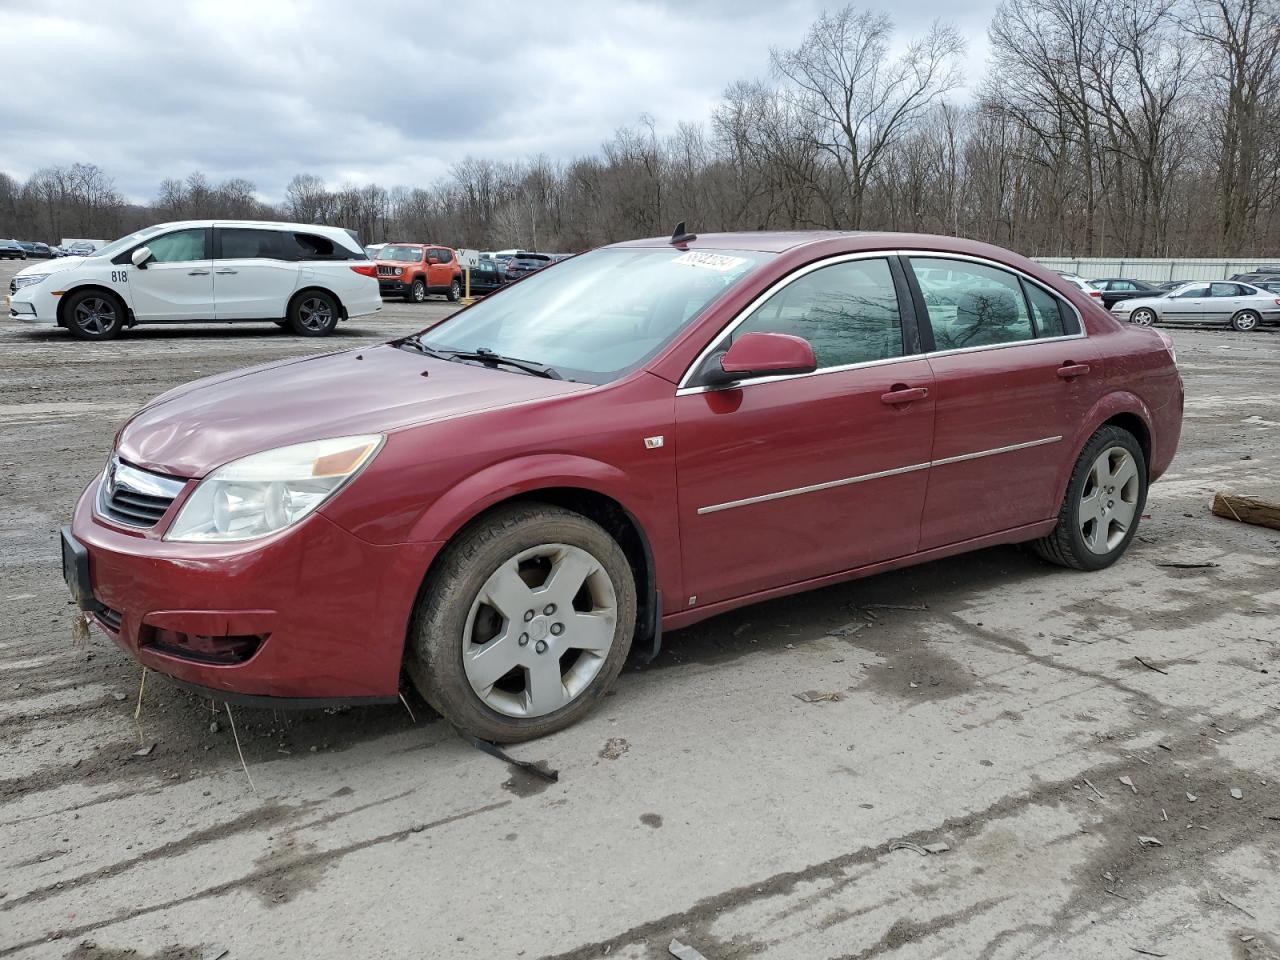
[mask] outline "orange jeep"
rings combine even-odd
[[[380,290],[382,297],[401,296],[412,302],[422,302],[432,293],[444,294],[452,303],[458,301],[462,294],[462,270],[454,251],[450,248],[431,244],[407,243],[388,243],[381,248],[375,261]]]

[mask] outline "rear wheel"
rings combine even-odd
[[[451,283],[447,295],[447,299],[451,302],[457,302],[461,296],[461,283],[455,278]]]
[[[107,340],[116,338],[125,324],[125,310],[123,304],[118,298],[102,291],[90,290],[71,295],[64,308],[66,325],[74,337],[86,340]]]
[[[1145,308],[1140,308],[1131,314],[1130,321],[1135,324],[1150,326],[1157,320],[1155,313],[1151,309]]]
[[[406,297],[409,301],[420,303],[425,302],[428,294],[425,282],[420,278],[414,280]]]
[[[1105,425],[1092,436],[1079,456],[1069,482],[1055,529],[1047,536],[1031,543],[1032,547],[1043,559],[1059,565],[1081,570],[1100,570],[1112,564],[1124,553],[1136,532],[1144,508],[1147,491],[1147,466],[1142,449],[1133,435],[1118,427]]]
[[[1251,331],[1257,328],[1260,323],[1260,317],[1256,312],[1249,310],[1243,310],[1234,315],[1231,319],[1230,324],[1232,328],[1238,331],[1245,332]]]
[[[291,305],[289,313],[289,325],[294,333],[305,336],[324,336],[330,334],[336,327],[339,316],[339,308],[336,300],[329,294],[323,291],[314,290],[304,292]]]
[[[586,714],[614,681],[627,655],[636,621],[636,590],[632,570],[620,546],[603,528],[575,512],[545,504],[521,504],[497,509],[452,542],[435,567],[414,616],[406,668],[425,699],[459,729],[486,740],[513,742],[539,737],[571,725]]]

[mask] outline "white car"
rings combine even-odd
[[[302,336],[322,336],[333,332],[339,320],[374,313],[382,307],[375,267],[350,232],[340,228],[287,223],[206,220],[170,223],[149,227],[110,243],[92,255],[51,260],[21,270],[11,281],[8,303],[11,318],[66,327],[78,339],[100,340],[115,338],[126,326],[147,323],[271,321]]]
[[[1190,282],[1158,296],[1142,297],[1119,301],[1111,308],[1114,314],[1140,326],[1161,323],[1225,324],[1239,331],[1253,331],[1262,324],[1280,322],[1280,298],[1275,294],[1246,283],[1231,281]]]

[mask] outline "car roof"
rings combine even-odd
[[[140,229],[169,229],[223,227],[248,227],[304,231],[324,235],[335,236],[340,235],[349,239],[351,235],[345,228],[325,225],[274,221],[219,219],[178,221],[154,224]]]
[[[1009,250],[979,241],[941,235],[884,231],[815,231],[768,231],[698,234],[695,240],[677,245],[679,249],[730,250],[780,254],[806,246],[823,244],[826,254],[838,248],[844,252],[873,251],[883,249],[906,249],[942,253],[951,253],[1006,260],[1012,255],[1021,261],[1025,259]],[[610,246],[614,248],[663,247],[672,246],[670,237],[656,237],[621,242]]]

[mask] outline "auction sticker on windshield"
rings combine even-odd
[[[682,264],[725,272],[735,269],[748,261],[744,258],[703,252],[689,251],[676,258],[673,262]]]

